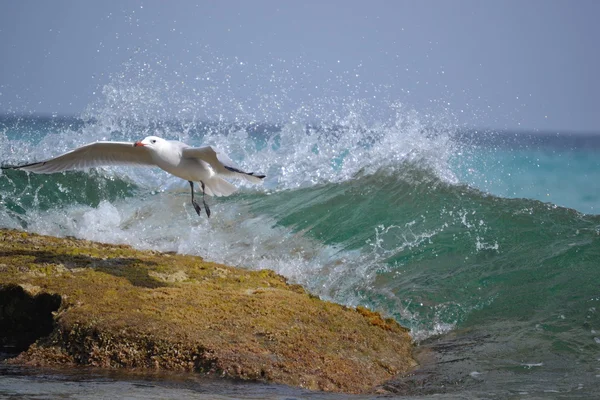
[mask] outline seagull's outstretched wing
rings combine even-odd
[[[197,158],[209,163],[215,172],[226,177],[245,179],[253,183],[261,183],[266,176],[252,172],[245,172],[235,167],[233,162],[229,157],[210,146],[200,147],[201,148],[187,147],[182,149],[182,156],[185,158]]]
[[[155,165],[148,150],[141,146],[136,148],[132,142],[95,142],[83,146],[54,158],[45,161],[17,166],[3,166],[2,169],[19,169],[42,174],[60,172],[68,170],[89,168],[94,167],[116,165],[128,165],[132,164],[143,165]]]

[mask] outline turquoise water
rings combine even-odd
[[[479,148],[470,171],[461,171],[461,180],[485,191],[502,197],[534,199],[577,210],[583,213],[592,214],[600,214],[600,182],[599,177],[600,161],[598,157],[600,150],[591,146],[579,147],[554,148],[542,145],[527,149],[499,149]]]
[[[37,175],[9,170],[0,174],[0,226],[60,236],[67,235],[160,250],[202,255],[208,259],[253,269],[270,268],[307,287],[312,293],[347,305],[365,305],[392,317],[412,330],[429,384],[407,391],[416,396],[438,395],[471,397],[494,396],[589,398],[600,391],[600,234],[600,164],[598,138],[566,135],[519,134],[515,135],[480,133],[475,138],[446,122],[437,125],[421,119],[417,113],[399,111],[388,120],[371,122],[346,116],[331,123],[301,124],[296,120],[276,125],[199,123],[154,119],[137,120],[96,112],[95,118],[4,118],[0,124],[0,153],[4,165],[40,160],[97,139],[138,140],[151,133],[196,144],[212,144],[224,149],[244,168],[268,174],[263,187],[240,184],[240,191],[227,199],[209,199],[213,213],[210,219],[196,215],[189,203],[188,184],[157,170],[128,167],[113,167],[51,175]],[[266,386],[262,397],[286,396],[282,388]],[[406,384],[399,381],[388,389],[407,394]],[[12,377],[10,387],[19,387],[19,377]],[[426,361],[433,353],[437,362]]]

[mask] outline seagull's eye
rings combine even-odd
[[[156,140],[151,140],[151,143],[154,144],[156,143]]]

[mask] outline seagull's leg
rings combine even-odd
[[[201,208],[198,204],[194,199],[194,185],[192,181],[187,181],[190,183],[191,191],[191,201],[194,208],[198,215],[201,215]]]
[[[204,205],[207,216],[208,217],[210,217],[210,210],[206,202],[205,201],[205,186],[204,182],[200,181],[203,193],[203,205]]]

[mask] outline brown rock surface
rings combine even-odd
[[[250,271],[204,261],[199,257],[135,250],[127,246],[103,244],[69,238],[58,238],[0,229],[0,345],[20,347],[25,350],[10,362],[38,365],[79,364],[113,368],[122,367],[195,371],[235,378],[281,383],[312,389],[352,393],[363,393],[414,366],[411,340],[406,330],[396,323],[364,308],[352,309],[318,299],[269,270]]]

